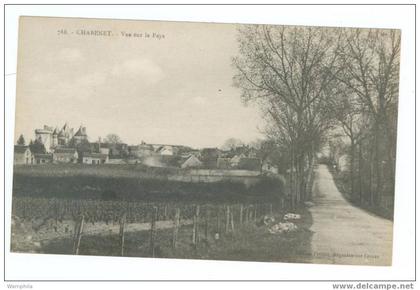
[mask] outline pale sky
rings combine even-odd
[[[82,124],[86,126],[90,141],[95,141],[99,136],[104,137],[109,133],[118,134],[125,143],[136,144],[143,140],[148,143],[182,144],[194,147],[209,147],[220,146],[227,139],[233,137],[248,142],[262,137],[258,129],[263,127],[262,119],[256,107],[242,105],[240,98],[240,91],[232,86],[233,70],[230,59],[237,54],[236,26],[227,24],[208,24],[173,22],[125,21],[21,17],[17,79],[16,126],[15,137],[23,133],[27,141],[34,138],[34,129],[46,125],[61,127],[66,121],[76,129]],[[111,31],[111,36],[95,36],[77,35],[82,31],[92,30]],[[122,37],[121,32],[142,34],[143,37]],[[67,29],[67,35],[58,35],[59,29]],[[162,39],[153,38],[153,33],[163,35]],[[151,38],[145,38],[143,33],[148,33]]]

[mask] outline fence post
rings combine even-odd
[[[175,210],[174,224],[173,239],[172,245],[173,249],[176,249],[177,243],[178,234],[180,219],[180,210],[181,209],[177,208]]]
[[[79,250],[81,239],[82,234],[83,230],[84,221],[84,217],[85,216],[81,215],[80,220],[77,227],[77,232],[74,247],[74,251],[75,255],[77,255],[79,254]]]
[[[192,235],[192,242],[195,246],[196,240],[196,226],[197,220],[196,215],[194,212],[193,219]]]
[[[253,218],[254,222],[257,221],[257,205],[255,205],[254,208],[254,220]]]
[[[158,213],[158,209],[155,205],[153,208],[152,220],[151,221],[150,240],[150,249],[152,257],[156,256],[155,255],[155,244],[156,226],[156,222]]]
[[[221,225],[220,224],[220,209],[221,208],[217,207],[217,215],[216,219],[217,221],[216,220],[217,228],[217,232],[219,235],[220,236]]]
[[[232,209],[230,216],[231,228],[232,232],[234,232],[234,214]]]
[[[273,207],[271,203],[270,205],[270,214],[272,217],[273,213]]]
[[[124,233],[125,228],[126,218],[126,214],[123,214],[120,220],[120,229],[119,233],[120,237],[121,251],[121,256],[124,256],[124,248],[125,232]]]
[[[226,206],[226,220],[225,231],[226,233],[229,231],[229,227],[230,211],[230,207],[228,206]]]
[[[198,225],[199,221],[199,217],[200,207],[201,206],[197,205],[195,211],[195,213],[193,217],[193,226],[192,241],[194,245],[197,245],[199,242],[199,227]]]
[[[239,220],[239,224],[242,225],[243,221],[243,206],[241,203],[240,207]]]
[[[197,245],[200,241],[199,227],[200,215],[200,207],[198,204],[196,207],[196,214],[195,212],[196,216],[196,243]]]
[[[209,239],[209,215],[210,215],[208,207],[206,208],[205,223],[205,240],[208,241]]]

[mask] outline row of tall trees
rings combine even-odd
[[[338,86],[342,87],[341,93],[336,99],[337,112],[336,117],[344,135],[349,141],[348,146],[344,147],[344,153],[348,154],[349,172],[349,193],[354,200],[362,204],[379,205],[389,207],[389,201],[393,200],[395,177],[398,91],[400,56],[400,36],[398,32],[393,30],[353,30],[347,34],[340,46],[339,57],[343,70],[337,76]]]
[[[308,187],[317,153],[332,139],[339,138],[350,148],[349,152],[352,176],[351,181],[354,191],[357,176],[363,175],[355,169],[355,165],[368,154],[374,159],[368,164],[374,164],[375,196],[379,197],[384,191],[383,178],[394,178],[396,127],[396,116],[398,89],[399,49],[399,35],[396,31],[386,30],[373,30],[251,25],[238,28],[239,55],[232,60],[237,73],[234,78],[234,83],[241,89],[243,101],[256,103],[260,107],[267,122],[266,132],[268,139],[273,141],[281,154],[288,156],[288,167],[289,193],[293,206],[308,198],[310,191]],[[366,142],[365,147],[355,149],[362,142]],[[374,198],[372,202],[379,202],[379,198]]]

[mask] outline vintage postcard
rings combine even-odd
[[[400,54],[400,30],[262,25],[37,17],[20,17],[19,31],[12,213],[11,252],[31,253],[303,263],[391,266],[392,262],[393,217]]]

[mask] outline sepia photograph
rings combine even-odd
[[[10,252],[18,253],[155,258],[381,266],[392,266],[400,60],[401,31],[397,29],[301,26],[261,24],[239,24],[20,16],[19,22],[12,204]]]

